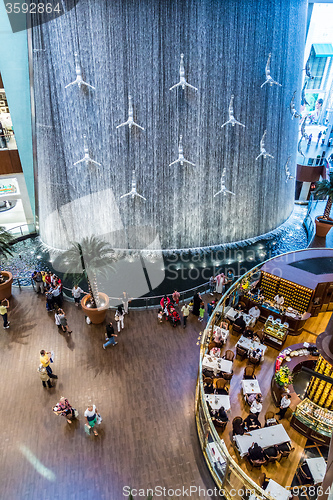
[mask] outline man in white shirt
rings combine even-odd
[[[249,324],[249,326],[254,327],[256,323],[256,322],[260,316],[260,310],[256,304],[255,306],[250,309],[248,313],[251,318]]]
[[[280,409],[278,413],[275,415],[279,415],[279,420],[283,419],[287,410],[291,403],[291,396],[288,394],[284,394],[281,400],[280,405]]]
[[[261,394],[257,394],[256,398],[253,402],[250,408],[250,412],[259,416],[260,413],[262,409],[261,396]]]
[[[76,284],[75,284],[72,290],[72,294],[74,298],[75,304],[75,306],[79,306],[81,295],[81,293],[84,293],[82,289]]]
[[[278,307],[279,309],[284,303],[284,297],[278,294],[274,297],[274,301],[275,303]]]

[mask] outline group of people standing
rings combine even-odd
[[[216,275],[217,276],[212,275],[209,280],[210,294],[213,295],[216,293],[221,294],[226,292],[230,287],[234,281],[234,275],[233,271],[229,268],[226,275],[222,272]]]

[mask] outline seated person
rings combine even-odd
[[[266,461],[265,456],[263,450],[257,443],[253,443],[251,447],[249,448],[248,453],[250,459],[256,461],[262,461],[262,463],[265,463]]]
[[[251,406],[253,402],[256,398],[257,394],[253,393],[249,394],[246,394],[245,397],[246,401],[249,405],[250,406]]]
[[[260,413],[262,409],[262,398],[261,394],[257,394],[255,399],[252,404],[250,408],[250,412],[257,415],[257,417]]]
[[[220,327],[215,327],[214,330],[213,336],[213,340],[218,343],[219,343],[223,342],[223,338],[222,333]]]
[[[215,415],[215,420],[222,424],[225,422],[228,422],[228,417],[225,410],[223,406],[218,410],[216,410]]]
[[[252,329],[248,327],[246,327],[243,333],[243,336],[247,338],[253,339],[254,335],[254,333],[253,329]]]
[[[209,381],[210,382],[206,383],[204,381],[204,390],[205,394],[213,394],[214,392],[214,388],[213,383]]]
[[[277,458],[279,456],[279,452],[277,446],[275,445],[273,446],[267,447],[264,451],[264,453],[267,458],[267,459],[271,457]]]
[[[239,302],[235,307],[234,305],[234,310],[241,312],[245,311],[244,310],[243,305]]]
[[[277,445],[277,448],[279,452],[284,452],[291,451],[292,449],[292,447],[290,443],[288,442],[287,442]]]
[[[210,352],[209,355],[212,357],[216,358],[220,358],[220,354],[221,352],[220,348],[216,347],[213,347]]]
[[[250,355],[258,361],[260,362],[262,355],[262,350],[259,348],[255,349],[254,348],[251,352],[250,350]]]
[[[237,421],[233,423],[233,428],[232,435],[244,435],[245,431],[244,423],[242,419],[241,421]]]
[[[229,330],[229,323],[226,321],[222,321],[220,325],[220,327],[226,330]]]
[[[241,328],[241,332],[242,334],[245,329],[246,325],[246,324],[244,320],[242,315],[240,316],[235,320],[234,325],[236,325]]]
[[[253,414],[250,413],[244,420],[244,423],[247,431],[250,431],[255,430],[261,428],[261,424],[259,420],[258,419],[257,415]]]
[[[258,306],[256,305],[250,309],[248,313],[251,319],[250,320],[250,326],[252,326],[253,327],[256,323],[260,316],[260,310]]]
[[[213,370],[212,370],[208,368],[203,368],[202,372],[205,377],[210,378],[214,378],[214,374]]]

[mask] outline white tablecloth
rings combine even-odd
[[[223,406],[225,410],[226,411],[230,410],[230,398],[228,395],[206,394],[205,396],[206,400],[210,405],[213,410],[217,410],[221,408]]]
[[[219,332],[221,335],[222,341],[225,343],[229,335],[229,330],[224,329],[220,327],[214,327],[213,340],[216,340],[214,339],[215,335],[215,332]]]
[[[314,458],[306,459],[306,462],[309,468],[315,484],[321,483],[322,482],[326,472],[326,463],[324,458],[322,457],[317,457],[319,458]]]
[[[263,357],[266,351],[267,347],[265,345],[246,337],[242,336],[241,336],[236,345],[237,345],[242,348],[248,350],[258,349],[258,348],[262,350],[263,353],[262,356]]]
[[[261,393],[260,387],[258,382],[255,378],[254,380],[242,380],[242,384],[243,394],[257,394]]]
[[[270,479],[267,486],[265,490],[265,492],[277,500],[288,500],[292,495],[290,491],[283,487],[272,479]]]
[[[225,317],[231,320],[231,321],[235,321],[236,317],[240,316],[238,315],[242,315],[247,327],[249,325],[252,319],[249,315],[242,312],[236,310],[232,308],[231,308],[225,313]]]
[[[248,450],[255,442],[263,449],[271,446],[281,444],[286,442],[290,442],[290,438],[284,428],[282,424],[273,426],[261,428],[250,432],[243,435],[235,435],[234,438],[239,451],[242,457],[247,454]]]
[[[203,359],[202,366],[204,368],[206,368],[215,371],[213,372],[217,372],[219,371],[227,373],[231,373],[232,369],[232,362],[230,361],[219,358],[215,358],[208,355],[205,355]]]

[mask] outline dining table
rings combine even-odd
[[[249,380],[251,379],[247,380],[242,380],[242,385],[243,395],[248,394],[257,394],[261,393],[261,392],[258,380],[257,379]]]
[[[291,492],[272,479],[269,479],[269,481],[265,490],[265,493],[268,494],[276,500],[287,500],[292,497],[292,496]]]
[[[314,484],[317,484],[322,482],[325,475],[327,466],[326,465],[325,459],[322,457],[318,457],[314,458],[310,458],[306,459],[306,462],[308,466],[314,482]]]
[[[262,355],[261,360],[265,359],[264,358],[264,355],[267,349],[267,346],[259,342],[249,338],[242,335],[239,339],[236,345],[249,352],[253,351],[254,350],[259,349],[262,351]]]
[[[226,318],[232,321],[234,321],[240,316],[242,316],[245,322],[246,326],[249,326],[250,322],[251,324],[252,317],[249,315],[241,311],[235,309],[231,307],[227,310],[226,309],[225,316]]]
[[[206,401],[209,403],[210,407],[214,410],[218,410],[223,406],[225,410],[226,411],[230,410],[230,399],[229,395],[208,394],[206,394],[205,397]]]
[[[235,435],[234,438],[237,447],[240,453],[240,456],[243,457],[247,454],[249,449],[253,443],[256,443],[263,449],[291,441],[289,436],[281,423],[277,425],[271,426],[258,429],[248,432],[243,435]]]
[[[203,359],[202,363],[202,367],[211,370],[215,373],[219,372],[230,373],[232,372],[232,361],[226,360],[221,358],[217,358],[206,354]]]

